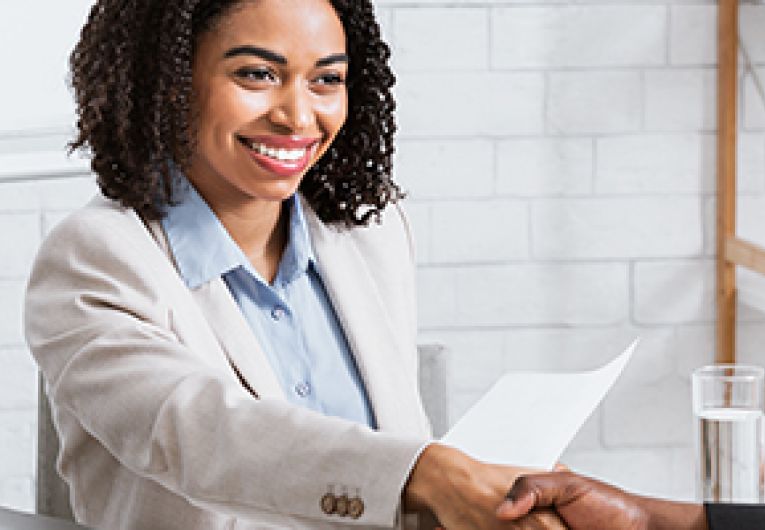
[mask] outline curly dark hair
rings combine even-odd
[[[194,119],[191,114],[193,58],[197,39],[234,7],[248,0],[98,0],[92,10],[70,59],[71,81],[76,96],[78,133],[69,150],[87,150],[102,193],[151,220],[163,217],[167,205],[173,204],[173,165],[186,169],[194,148]],[[388,65],[390,50],[381,37],[371,0],[329,0],[345,28],[350,66],[347,78],[349,106],[347,120],[329,150],[307,173],[299,188],[323,222],[341,222],[348,226],[365,225],[378,216],[387,205],[404,197],[402,191],[391,179],[395,104],[390,90],[396,80]]]

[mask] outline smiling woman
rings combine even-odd
[[[349,224],[366,224],[390,202],[402,198],[398,186],[390,180],[395,124],[392,113],[395,106],[390,90],[395,80],[388,65],[389,49],[382,40],[371,4],[349,0],[334,1],[335,42],[322,32],[321,20],[308,18],[310,6],[288,1],[268,21],[242,8],[251,2],[218,0],[186,2],[141,2],[127,10],[120,2],[98,1],[72,58],[72,79],[78,103],[80,134],[71,147],[86,148],[93,153],[93,166],[104,194],[138,210],[145,218],[160,218],[163,206],[173,201],[171,160],[184,168],[190,161],[196,136],[193,128],[205,124],[195,121],[195,110],[202,110],[202,98],[192,103],[194,83],[214,82],[196,76],[192,83],[193,67],[216,68],[215,73],[226,75],[240,87],[239,102],[254,112],[265,103],[265,95],[274,103],[274,91],[266,91],[267,85],[289,88],[285,83],[306,82],[305,73],[296,71],[306,65],[288,64],[286,57],[266,45],[274,37],[273,22],[284,23],[287,16],[301,15],[307,27],[285,33],[287,46],[317,44],[304,38],[303,29],[321,34],[321,44],[335,48],[316,60],[311,86],[302,86],[326,102],[348,98],[347,117],[331,148],[320,158],[316,156],[301,183],[301,191],[324,222],[339,221]],[[252,46],[245,27],[264,39],[264,46]],[[204,35],[207,45],[214,41],[220,56],[202,56],[213,51],[201,41]],[[229,11],[238,11],[239,17],[223,17]],[[282,78],[295,73],[299,78]]]
[[[505,528],[494,513],[520,469],[477,462],[456,450],[433,443],[418,394],[413,252],[407,222],[397,203],[402,195],[390,178],[394,120],[387,46],[382,42],[370,0],[131,0],[101,0],[95,5],[71,59],[80,133],[71,146],[88,150],[103,194],[56,226],[39,251],[28,286],[25,317],[27,340],[46,380],[61,447],[58,469],[69,485],[74,515],[89,526],[111,530],[330,528],[349,523],[369,528],[403,526],[402,510],[436,516],[447,528]],[[558,528],[560,522],[550,513],[533,513],[512,528]]]

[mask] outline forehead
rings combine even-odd
[[[200,37],[200,48],[206,47],[224,51],[231,47],[246,44],[256,44],[289,57],[296,54],[321,57],[345,51],[346,44],[344,28],[333,7],[328,0],[246,0],[227,12],[210,31]]]

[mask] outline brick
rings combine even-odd
[[[27,350],[20,348],[13,349],[0,349],[0,360],[4,369],[0,373],[0,410],[25,409],[33,409],[37,407],[37,382],[38,374],[36,364]]]
[[[664,64],[666,60],[667,11],[663,6],[607,5],[522,7],[497,8],[492,11],[492,67],[497,69],[518,68],[548,68],[642,66]]]
[[[714,261],[680,260],[674,261],[642,262],[635,264],[634,277],[634,312],[636,321],[643,324],[657,324],[680,323],[709,322],[714,320]]]
[[[445,140],[402,140],[397,144],[396,177],[415,199],[430,198],[454,198],[487,197],[492,195],[494,186],[494,150],[492,142],[480,139]]]
[[[657,70],[645,72],[645,126],[647,130],[668,131],[686,131],[715,130],[717,122],[717,103],[716,70],[708,70],[695,69],[691,70]]]
[[[489,28],[488,11],[484,9],[451,7],[453,8],[401,8],[396,10],[394,22],[396,66],[400,71],[462,70],[484,70],[488,69],[489,45]]]
[[[432,210],[432,261],[443,263],[467,263],[504,261],[525,258],[529,256],[528,215],[528,208],[526,204],[518,201],[495,201],[434,203]]]
[[[592,189],[593,161],[593,144],[591,140],[574,138],[559,138],[555,139],[522,139],[502,141],[498,145],[496,190],[498,194],[520,196],[578,195],[591,193]]]
[[[608,447],[642,447],[679,445],[688,444],[692,439],[692,413],[689,380],[675,377],[669,377],[659,382],[648,384],[637,384],[624,380],[617,381],[604,401],[603,420],[604,443]]]
[[[747,72],[743,84],[744,88],[743,97],[743,115],[742,120],[746,129],[765,129],[765,101],[757,88],[753,77],[751,73]],[[765,90],[765,68],[756,68],[763,90]]]
[[[439,328],[450,325],[455,319],[457,308],[457,295],[454,280],[455,271],[451,269],[419,268],[417,275],[417,288],[418,320],[420,329]]]
[[[700,254],[702,247],[702,222],[697,199],[684,197],[638,197],[633,198],[583,199],[555,199],[537,203],[532,209],[532,253],[536,258],[549,259],[590,259],[687,256]]]
[[[549,74],[549,89],[547,115],[549,130],[554,133],[577,134],[611,133],[636,131],[640,128],[642,111],[641,104],[641,80],[639,72],[619,71],[609,72],[561,72]]]
[[[543,109],[544,79],[542,73],[507,73],[478,72],[470,74],[470,83],[464,82],[464,74],[452,73],[412,73],[401,77],[397,92],[401,137],[433,136],[437,137],[450,136],[458,137],[520,135],[541,133],[543,129]]]
[[[688,6],[672,6],[670,16],[670,58],[672,64],[683,65],[711,65],[717,63],[717,5],[690,5]]]
[[[24,283],[21,281],[7,280],[0,280],[0,346],[14,346],[24,344],[22,329],[22,319],[24,288]]]
[[[715,137],[710,135],[686,134],[674,134],[672,135],[658,135],[615,137],[608,137],[597,140],[597,168],[595,186],[598,193],[697,193],[701,191],[712,192],[715,188]]]
[[[627,269],[622,263],[604,264],[513,264],[502,266],[465,267],[452,269],[446,268],[428,268],[420,271],[420,303],[423,328],[509,326],[532,325],[566,325],[611,324],[623,322],[627,315]]]
[[[674,358],[676,366],[676,372],[679,377],[689,378],[694,370],[702,366],[714,363],[716,345],[715,338],[715,326],[711,324],[694,324],[675,327],[673,340],[666,347]]]
[[[40,216],[37,212],[4,214],[0,210],[0,278],[24,278],[28,273],[40,242],[41,233],[40,222]]]

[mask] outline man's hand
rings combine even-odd
[[[636,496],[604,483],[569,472],[555,472],[523,476],[516,481],[507,496],[508,500],[499,507],[496,514],[500,520],[514,520],[524,516],[532,509],[543,508],[553,508],[571,530],[707,530],[703,507],[699,505],[667,501]]]
[[[442,527],[448,530],[475,529],[501,530],[506,529],[550,530],[565,529],[559,518],[550,510],[537,511],[513,521],[497,518],[497,508],[504,501],[507,490],[521,473],[530,471],[522,468],[487,464],[474,460],[458,450],[440,444],[431,444],[422,453],[411,473],[403,494],[405,511],[429,511],[435,516]]]

